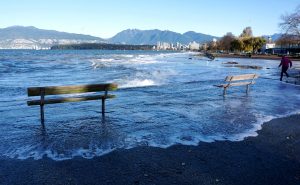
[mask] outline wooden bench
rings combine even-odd
[[[117,89],[117,85],[115,84],[90,84],[89,85],[85,85],[63,86],[58,86],[36,87],[30,87],[27,89],[28,95],[29,97],[34,96],[40,96],[40,99],[36,100],[31,100],[27,101],[27,105],[29,106],[38,105],[40,106],[40,111],[41,123],[44,127],[44,105],[46,104],[50,104],[70,102],[75,102],[93,100],[97,100],[101,99],[102,101],[102,115],[106,114],[105,113],[105,100],[110,98],[114,98],[116,96],[108,94],[108,91],[112,91]],[[62,94],[66,95],[67,94],[81,94],[77,96],[67,97],[59,97],[45,98],[46,95],[62,95]],[[98,92],[102,92],[100,91],[104,91],[103,95],[96,94],[98,95],[84,95],[83,97],[83,93]]]
[[[244,75],[228,76],[225,78],[225,82],[229,82],[225,84],[216,85],[214,86],[224,88],[223,94],[225,97],[227,88],[234,86],[241,86],[245,85],[247,86],[246,91],[247,95],[249,91],[249,86],[253,84],[255,84],[254,79],[258,78],[258,75],[256,74],[242,74]]]

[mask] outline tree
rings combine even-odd
[[[300,5],[299,5],[294,13],[288,14],[281,16],[282,21],[279,25],[284,32],[288,35],[294,35],[298,37],[299,39],[300,35]]]
[[[248,52],[252,52],[253,50],[253,38],[252,40],[253,36],[252,29],[251,27],[245,27],[240,36],[241,41],[243,42],[243,46],[242,50]]]
[[[243,51],[249,52],[252,52],[253,50],[253,39],[250,37],[245,37],[247,38],[242,38],[243,46],[242,50],[243,48]]]
[[[282,47],[290,47],[294,45],[298,45],[300,44],[300,40],[296,38],[298,37],[294,35],[289,35],[285,34],[281,36],[276,42],[276,44]]]
[[[252,28],[251,27],[248,27],[244,28],[244,29],[242,33],[241,33],[240,37],[253,37]]]
[[[242,40],[238,38],[234,39],[231,43],[231,50],[236,51],[240,51],[244,48],[244,44]]]
[[[230,32],[229,32],[221,38],[219,42],[219,49],[227,51],[231,50],[231,42],[235,40],[235,36]]]
[[[210,42],[209,42],[207,46],[207,50],[213,51],[217,50],[218,45],[219,44],[213,41],[212,41]]]
[[[290,47],[294,45],[300,46],[300,5],[299,5],[294,13],[283,15],[281,18],[283,22],[282,21],[279,25],[284,33],[281,38],[277,41],[277,44],[281,45],[286,47],[286,46]]]
[[[243,50],[247,52],[253,52],[251,53],[257,52],[261,47],[262,49],[263,44],[267,43],[266,42],[266,40],[264,38],[260,37],[246,37],[248,38],[243,38],[242,41],[244,45],[243,46]]]
[[[254,37],[253,36],[252,41],[253,46],[252,44],[253,51],[251,52],[257,52],[258,50],[262,48],[262,47],[266,42],[265,38],[261,37]]]

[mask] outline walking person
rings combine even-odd
[[[281,62],[278,67],[282,66],[281,75],[280,81],[282,81],[283,75],[284,72],[288,78],[289,76],[287,72],[288,68],[291,67],[292,67],[292,63],[290,59],[285,56],[282,56]]]

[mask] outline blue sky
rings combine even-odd
[[[104,38],[108,38],[113,36],[120,31],[130,28],[144,29],[154,29],[169,30],[181,33],[188,31],[194,31],[217,36],[222,36],[228,32],[239,35],[246,26],[251,26],[255,36],[266,34],[271,34],[281,32],[277,25],[281,21],[280,16],[284,14],[294,12],[296,7],[300,4],[299,0],[215,0],[50,0],[46,1],[42,0],[1,0],[0,5],[0,28],[16,25],[33,26],[44,29],[50,29],[75,33],[79,33],[88,34]]]

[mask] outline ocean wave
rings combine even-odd
[[[191,132],[188,135],[183,132],[178,132],[174,133],[167,137],[158,137],[153,134],[144,134],[147,132],[143,132],[132,134],[128,134],[124,140],[118,144],[110,142],[104,145],[97,144],[92,140],[87,148],[80,147],[67,150],[63,151],[59,151],[54,148],[51,144],[45,147],[40,144],[34,145],[24,145],[14,149],[9,149],[1,156],[23,160],[30,158],[37,160],[43,159],[45,157],[49,158],[56,161],[67,160],[71,159],[75,157],[82,157],[87,159],[91,159],[98,156],[102,156],[118,149],[129,149],[141,146],[147,146],[163,148],[167,148],[177,144],[197,146],[201,142],[211,142],[228,140],[234,142],[241,141],[248,137],[253,137],[257,136],[257,131],[261,129],[262,124],[270,121],[274,119],[280,118],[287,117],[291,115],[300,114],[299,110],[289,114],[274,116],[269,116],[257,115],[258,120],[254,123],[252,128],[242,133],[230,136],[223,135],[219,134],[211,135],[204,135],[198,134]]]
[[[153,80],[149,79],[134,79],[127,82],[125,82],[119,86],[121,87],[119,88],[125,88],[140,87],[152,86],[157,85]]]
[[[295,86],[278,81],[277,63],[272,62],[263,62],[271,70],[261,70],[257,73],[261,76],[250,89],[250,93],[245,96],[245,87],[233,87],[229,89],[226,99],[222,95],[222,90],[212,86],[223,82],[227,75],[245,73],[237,68],[228,68],[222,67],[223,58],[218,62],[204,62],[196,60],[189,60],[191,53],[168,53],[136,51],[82,51],[67,51],[57,54],[42,53],[35,57],[31,57],[32,53],[28,51],[29,54],[25,56],[19,53],[6,64],[11,73],[2,75],[0,80],[2,104],[0,122],[0,156],[23,160],[28,158],[39,159],[46,157],[56,160],[66,160],[79,156],[89,159],[109,153],[117,149],[128,149],[141,146],[151,146],[165,148],[176,144],[191,145],[196,145],[200,142],[213,142],[219,140],[239,141],[250,136],[255,136],[263,123],[275,118],[287,116],[291,114],[299,114],[299,86]],[[97,101],[91,101],[60,104],[46,105],[45,110],[47,134],[42,134],[39,117],[39,106],[31,107],[26,106],[27,95],[26,90],[28,86],[42,86],[76,84],[101,83],[118,83],[120,90],[110,92],[118,97],[107,101],[107,114],[104,122],[99,116],[101,112],[101,104]],[[239,63],[252,64],[257,64],[262,62],[250,59],[236,59]],[[277,75],[277,80],[262,78],[268,74]],[[248,73],[257,72],[249,69]],[[12,56],[7,52],[7,57]],[[298,110],[293,112],[289,110]]]

